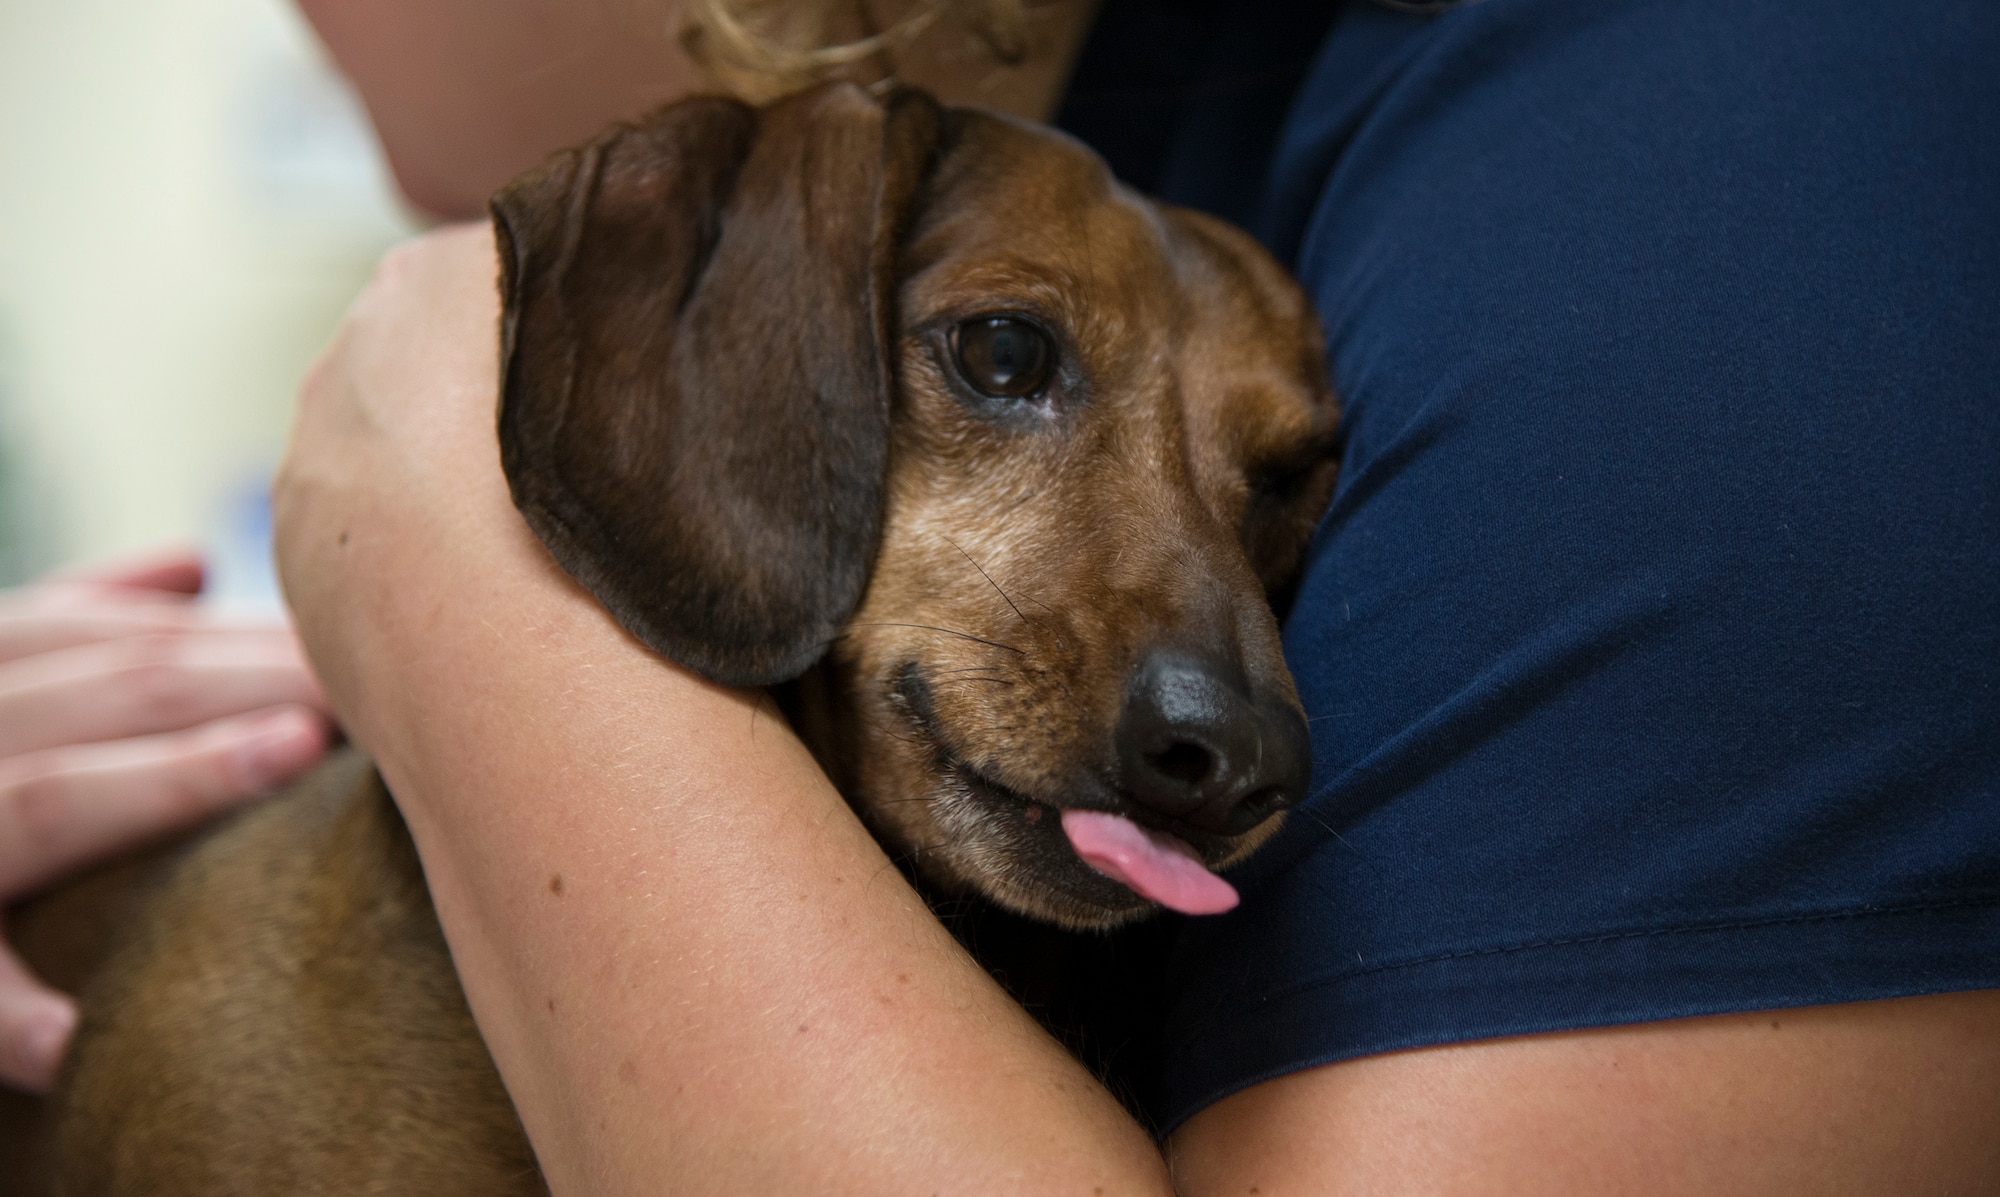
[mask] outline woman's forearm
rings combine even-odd
[[[639,649],[546,559],[511,509],[492,451],[491,241],[480,229],[438,237],[387,266],[310,384],[279,493],[284,567],[305,635],[352,730],[376,755],[407,816],[474,1012],[557,1192],[1109,1193],[1166,1191],[1163,1168],[1151,1143],[1104,1092],[955,946],[867,835],[788,729],[752,696],[712,686]]]
[[[434,712],[384,766],[407,807],[462,977],[557,1192],[1143,1192],[1152,1147],[1109,1098],[958,950],[865,834],[792,735],[752,698],[706,685],[648,658],[580,601],[495,591],[462,608],[493,640],[414,664],[432,680],[411,702]]]

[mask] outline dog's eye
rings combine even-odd
[[[1047,334],[1030,322],[1015,317],[989,317],[969,320],[958,326],[956,341],[956,362],[964,378],[974,389],[991,398],[1021,398],[1037,394],[1046,386],[1055,368],[1056,352]]]

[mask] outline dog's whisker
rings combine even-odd
[[[962,555],[982,576],[1024,624],[1030,623],[1026,616],[991,575],[965,550],[948,536],[942,538]]]
[[[1367,855],[1354,846],[1352,842],[1342,835],[1326,820],[1311,810],[1302,807],[1293,809],[1295,814],[1302,815],[1312,821],[1338,843],[1357,856],[1365,863],[1368,859]]]
[[[953,629],[934,625],[885,621],[854,622],[850,627],[900,627],[934,631],[956,636],[1025,656],[1025,651],[1017,647]]]
[[[517,261],[576,264],[514,271],[503,291],[509,331],[505,471],[526,517],[580,582],[683,664],[714,675],[764,676],[784,660],[812,670],[749,706],[747,738],[762,753],[790,715],[883,852],[849,874],[895,886],[899,870],[945,916],[996,908],[1072,928],[1111,927],[1138,910],[1085,866],[1061,822],[1066,805],[1111,805],[1142,827],[1148,801],[1121,771],[1136,743],[1125,721],[1170,737],[1169,781],[1210,714],[1179,714],[1183,689],[1267,677],[1226,715],[1250,729],[1284,685],[1275,624],[1217,645],[1204,629],[1267,616],[1258,567],[1302,547],[1325,494],[1301,484],[1235,532],[1200,521],[1216,486],[1260,484],[1272,447],[1333,420],[1305,298],[1245,239],[1223,241],[1121,190],[1072,145],[967,112],[936,126],[995,129],[923,146],[915,123],[853,163],[792,149],[818,143],[806,115],[887,128],[849,103],[804,96],[772,121],[693,108],[580,150],[582,192],[547,171],[502,192]],[[372,821],[358,870],[346,846],[310,857],[313,885],[267,896],[246,887],[176,884],[173,936],[148,932],[146,950],[172,953],[239,919],[258,933],[215,974],[266,998],[326,991],[309,964],[315,942],[362,943],[385,909],[436,945],[434,911],[402,899],[414,869],[378,776],[356,757],[353,786],[336,773],[283,815],[226,833],[266,871],[300,861],[295,830],[321,826],[330,801]],[[275,1101],[263,1138],[310,1141],[321,1102],[309,1092],[343,1054],[407,1042],[424,1107],[453,1119],[463,1053],[483,1050],[463,1018],[404,1031],[402,1009],[358,1004],[335,1034],[297,1035],[299,1101]],[[955,400],[980,363],[906,334],[953,320],[966,338],[1010,323],[1045,341],[1042,363],[1131,362],[1097,377],[1097,393],[1029,399],[1039,431],[968,417]],[[873,320],[816,321],[821,298],[859,300],[852,269],[898,293],[908,271],[878,279],[902,229],[932,226],[928,206],[981,217],[911,299],[894,345]],[[670,166],[695,153],[726,183],[760,147],[743,185],[762,196],[721,214],[704,184],[651,203],[652,167],[602,172],[611,145]],[[1068,230],[1013,245],[996,277],[986,227],[1045,181],[1089,206]],[[161,1047],[225,1080],[256,1041],[186,1006],[186,1025],[225,1033]],[[710,316],[799,309],[767,338],[691,358],[684,352]],[[628,287],[626,187],[637,187],[662,225],[636,234],[674,259]],[[935,544],[958,551],[1023,625],[1024,646],[914,619],[944,618],[997,630],[1005,623]],[[1275,752],[1227,779],[1247,793],[1302,791],[1301,752]],[[713,406],[712,433],[631,450],[632,425]],[[642,915],[670,906],[686,863],[670,852],[637,886]],[[862,241],[828,253],[792,219],[823,202],[837,219]],[[464,1113],[469,1134],[510,1126],[505,1089],[492,1084]],[[564,876],[549,873],[535,900],[575,904],[586,885],[563,854]],[[950,669],[978,651],[901,635],[900,628],[945,635],[1014,655]],[[968,919],[965,946],[985,936],[1004,984],[1008,937]],[[450,958],[438,943],[420,983],[454,993]],[[871,162],[923,187],[849,186]],[[1017,277],[1031,279],[1045,315],[1015,320]],[[637,777],[643,754],[596,763],[610,784]],[[197,1136],[205,1128],[169,1102],[147,1117]],[[942,170],[944,157],[997,148],[991,168]],[[799,604],[772,642],[736,633]],[[824,520],[852,512],[876,522],[866,538],[848,521],[827,541]],[[489,1171],[536,1177],[530,1160],[509,1155]],[[1333,488],[1311,445],[1295,468]],[[1021,695],[949,691],[947,681],[992,683]],[[785,267],[725,277],[748,254]],[[994,553],[1012,593],[963,545]],[[795,533],[816,537],[826,553],[785,552]],[[748,502],[762,514],[750,530],[731,515]],[[822,369],[844,350],[861,369]],[[1242,834],[1208,855],[1262,842]],[[1068,992],[1029,1007],[1062,1012]],[[674,574],[700,578],[692,590],[664,584]],[[663,524],[661,502],[688,516]],[[1089,978],[1052,977],[1066,992]]]

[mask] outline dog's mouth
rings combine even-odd
[[[930,858],[1003,905],[1031,915],[1077,926],[1108,926],[1127,921],[1159,906],[1191,914],[1217,914],[1236,905],[1236,891],[1213,871],[1241,853],[1243,838],[1166,825],[1121,799],[1112,785],[1087,780],[1062,796],[1035,795],[1007,785],[969,762],[944,732],[927,684],[915,665],[905,665],[897,674],[891,691],[920,743],[929,750],[936,785],[929,803],[943,841],[926,848]]]
[[[1056,807],[1007,788],[957,760],[947,767],[968,795],[976,795],[1002,816],[1015,810],[1026,825],[1058,827],[1071,852],[1094,872],[1118,883],[1141,898],[1184,914],[1217,914],[1233,908],[1239,900],[1233,887],[1214,873],[1201,852],[1180,835],[1143,824],[1126,814],[1077,806]],[[1226,848],[1216,853],[1217,859],[1227,856]]]

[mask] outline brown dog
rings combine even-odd
[[[495,198],[504,267],[502,458],[518,505],[552,551],[639,639],[722,682],[784,686],[794,722],[861,814],[929,887],[976,891],[1009,908],[1073,927],[1109,927],[1153,908],[1220,909],[1234,896],[1212,872],[1260,843],[1306,784],[1305,732],[1267,599],[1286,584],[1333,481],[1333,407],[1304,298],[1242,233],[1129,194],[1084,148],[1048,131],[901,92],[883,100],[830,86],[756,110],[726,100],[692,99],[556,158]],[[59,983],[83,986],[85,1022],[46,1121],[48,1191],[62,1193],[540,1193],[532,1157],[460,995],[407,835],[368,763],[351,757],[147,869],[134,865],[37,900],[14,924],[24,951]],[[81,928],[117,923],[135,911],[106,958]],[[19,1153],[27,1110],[0,1124]]]

